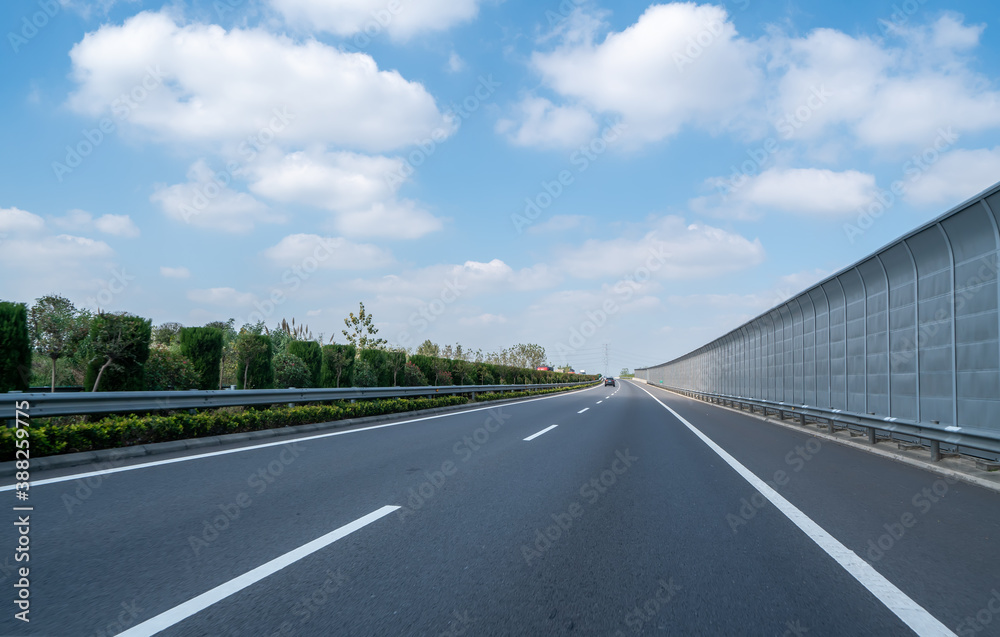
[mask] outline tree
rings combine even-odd
[[[399,386],[402,379],[402,374],[406,364],[406,352],[401,350],[387,351],[385,363],[386,368],[391,376],[392,386]]]
[[[309,387],[319,387],[321,382],[322,360],[322,349],[318,342],[310,340],[295,340],[288,343],[287,350],[288,353],[297,357],[304,363],[309,371],[310,380]],[[294,386],[299,387],[302,385],[295,385]]]
[[[222,330],[216,327],[194,327],[181,329],[178,338],[181,353],[192,363],[200,379],[197,387],[204,390],[219,389],[221,365],[224,343],[224,334]]]
[[[629,372],[629,368],[622,368],[619,375],[621,377],[630,377],[633,375]]]
[[[264,328],[262,322],[255,325],[244,325],[237,336],[234,345],[239,369],[238,387],[242,389],[261,389],[270,387],[273,382],[272,351],[272,344],[270,338],[266,335],[261,333]]]
[[[89,332],[89,312],[77,310],[69,299],[56,295],[49,295],[37,299],[29,314],[30,329],[35,351],[51,360],[51,391],[55,392],[56,380],[56,366],[57,360],[72,353]]]
[[[322,347],[323,356],[321,386],[326,387],[352,386],[352,374],[355,361],[356,349],[353,345],[346,345],[332,344]]]
[[[378,330],[373,324],[373,318],[371,314],[366,313],[364,305],[360,302],[360,309],[357,317],[353,312],[343,320],[348,329],[341,331],[349,342],[360,350],[371,349],[382,349],[387,343],[386,339],[374,338]]]
[[[433,357],[439,357],[441,353],[438,345],[427,339],[417,348],[416,353],[417,355]]]
[[[174,322],[166,322],[156,327],[152,333],[152,343],[167,346],[171,345],[179,340],[180,332],[183,327],[181,324]]]
[[[446,344],[441,351],[441,357],[443,358],[452,359],[454,354],[453,353],[453,349],[450,344]]]
[[[378,383],[377,373],[373,368],[370,362],[361,357],[355,362],[354,381],[355,387],[376,387]]]
[[[91,321],[90,342],[92,358],[87,371],[85,386],[96,392],[100,387],[106,391],[139,391],[145,389],[144,365],[149,356],[152,327],[151,320],[126,313],[112,313],[98,312]],[[102,379],[106,382],[101,386]]]
[[[312,386],[311,372],[307,364],[300,358],[293,354],[285,352],[279,352],[273,356],[272,364],[274,371],[274,387],[280,389],[293,388],[306,388]]]
[[[234,325],[235,319],[231,318],[227,321],[215,321],[206,324],[205,328],[216,328],[222,331],[223,337],[223,344],[220,362],[219,380],[218,389],[222,389],[224,385],[228,386],[237,384],[237,368],[236,361],[235,342],[237,335]]]
[[[31,365],[31,340],[28,327],[27,309],[24,303],[0,302],[0,393],[14,390],[25,391],[29,385]]]
[[[185,356],[172,350],[161,344],[151,347],[149,355],[144,367],[146,389],[151,391],[172,390],[185,390],[199,388],[202,379],[195,365]]]
[[[403,386],[409,387],[418,386],[425,386],[429,384],[426,377],[416,365],[411,362],[407,362],[405,365],[403,375]]]

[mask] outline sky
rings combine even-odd
[[[57,293],[90,310],[122,311],[191,327],[218,320],[304,323],[325,341],[345,342],[343,318],[363,304],[390,345],[415,348],[426,339],[489,351],[528,341],[545,347],[551,363],[604,374],[664,362],[703,345],[1000,181],[1000,36],[994,4],[986,1],[880,0],[825,2],[743,0],[726,4],[499,0],[221,0],[167,3],[144,0],[9,0],[0,5],[4,33],[0,110],[0,299],[29,303]]]

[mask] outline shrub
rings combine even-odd
[[[408,387],[419,386],[426,386],[429,384],[426,377],[420,369],[414,364],[410,362],[406,363],[403,371],[402,386]]]
[[[23,391],[28,389],[31,375],[31,341],[28,328],[28,317],[26,304],[0,301],[0,393],[14,390]]]
[[[366,386],[376,386],[383,387],[392,385],[392,376],[387,364],[386,352],[384,350],[372,349],[365,349],[360,351],[359,362],[367,362],[370,366],[375,377],[375,384]]]
[[[386,367],[391,386],[399,386],[403,379],[402,375],[406,364],[407,364],[405,351],[386,351]]]
[[[274,388],[283,389],[292,387],[299,388],[305,388],[312,387],[312,378],[311,371],[305,362],[296,355],[284,352],[275,353],[272,361],[274,377]]]
[[[371,363],[362,358],[355,362],[354,377],[354,386],[359,387],[374,387],[378,386],[378,379],[375,371],[372,367]]]
[[[430,356],[416,354],[418,355],[412,355],[409,362],[417,366],[424,376],[428,379],[432,379],[435,377],[436,373],[433,362],[436,358]]]
[[[309,372],[309,387],[319,387],[322,379],[321,377],[323,357],[322,349],[319,343],[315,341],[294,340],[289,342],[287,350],[289,354],[296,356],[305,364]],[[294,385],[292,386],[299,387],[304,385]],[[277,371],[275,373],[277,377]]]
[[[146,389],[154,391],[167,390],[184,390],[200,388],[201,378],[194,364],[183,355],[173,351],[164,346],[155,346],[150,349],[149,356],[145,364],[145,377]]]
[[[353,379],[356,348],[352,345],[345,345],[333,344],[322,347],[322,363],[321,386],[326,387],[353,387]]]
[[[453,385],[453,379],[451,373],[444,371],[439,371],[435,378],[435,386],[448,386]]]
[[[266,335],[253,333],[248,330],[243,330],[238,336],[236,342],[237,364],[237,388],[242,389],[264,389],[269,388],[273,385],[272,347],[270,338]]]
[[[179,340],[181,353],[191,361],[199,377],[198,388],[205,390],[219,389],[220,375],[223,346],[223,331],[213,327],[191,327],[180,329]]]
[[[100,312],[92,318],[89,338],[91,350],[94,356],[88,365],[84,385],[86,391],[140,391],[145,388],[144,365],[149,355],[152,326],[150,320],[126,313],[108,313]]]

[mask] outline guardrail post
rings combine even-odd
[[[806,417],[804,413],[800,413],[799,416],[799,421],[800,425],[805,426],[806,424]]]
[[[931,460],[935,462],[941,460],[940,444],[939,440],[930,440],[930,446]]]
[[[835,428],[834,421],[831,417],[831,419],[828,419],[828,432],[831,434],[835,433]]]
[[[876,429],[873,427],[868,427],[868,440],[870,444],[875,445],[877,441],[876,434]]]

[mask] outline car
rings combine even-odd
[[[610,385],[612,386],[616,386],[615,379],[611,377],[609,377],[605,379],[604,385],[606,386]]]

